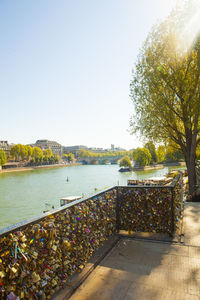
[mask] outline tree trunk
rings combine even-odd
[[[189,191],[190,195],[192,195],[195,190],[196,182],[196,178],[195,161],[195,155],[196,149],[191,149],[191,152],[186,154],[186,157],[185,157],[187,169],[188,175]]]

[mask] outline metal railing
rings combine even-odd
[[[165,232],[172,234],[176,225],[179,221],[181,214],[181,174],[168,186],[115,186],[86,198],[75,201],[49,213],[44,214],[40,216],[17,224],[4,229],[0,230],[0,299],[6,299],[8,295],[12,293],[23,299],[39,299],[45,296],[51,296],[57,289],[61,288],[70,276],[75,272],[83,269],[88,259],[99,246],[110,236],[116,234],[119,230],[136,231]]]

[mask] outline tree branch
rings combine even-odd
[[[161,76],[164,81],[169,87],[177,96],[181,101],[182,104],[184,101],[183,97],[177,92],[175,88],[173,88],[169,82],[170,81],[167,81],[165,77],[167,77],[161,72],[160,71]]]

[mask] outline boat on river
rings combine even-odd
[[[60,200],[60,206],[63,206],[72,202],[76,200],[78,200],[82,198],[82,196],[70,196],[62,198]]]
[[[130,168],[127,168],[123,167],[118,170],[120,172],[130,172]]]
[[[152,186],[167,185],[171,184],[172,180],[172,178],[168,178],[165,176],[161,177],[153,177],[141,180],[137,180],[131,179],[127,181],[127,185],[137,186],[138,185]]]

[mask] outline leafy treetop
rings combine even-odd
[[[142,136],[155,142],[167,141],[169,139],[179,146],[184,156],[187,165],[190,191],[192,193],[196,184],[195,165],[196,148],[200,141],[200,37],[198,34],[189,48],[186,44],[187,40],[183,34],[189,27],[188,24],[196,9],[188,1],[185,7],[177,7],[166,20],[154,27],[148,36],[139,54],[130,87],[132,100],[135,108],[135,113],[130,124],[133,133],[139,131]]]

